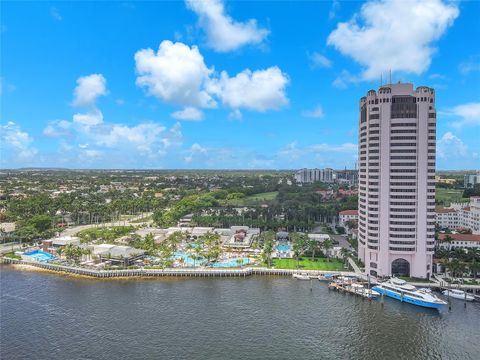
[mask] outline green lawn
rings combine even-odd
[[[260,193],[245,197],[245,198],[229,200],[229,204],[234,205],[240,206],[247,205],[253,205],[273,200],[277,197],[278,193],[277,191],[273,192],[270,192]]]
[[[468,200],[464,198],[462,198],[463,190],[457,189],[436,188],[436,202],[437,206],[449,207],[452,202],[464,202]]]
[[[21,256],[17,255],[16,255],[14,251],[10,251],[12,252],[5,253],[4,256],[4,257],[8,257],[9,258],[21,260],[22,259]]]
[[[340,271],[345,271],[343,262],[336,259],[331,259],[328,261],[324,258],[317,258],[313,261],[309,258],[300,258],[300,265],[299,269],[310,270],[317,270]],[[273,259],[273,267],[281,269],[297,269],[297,261],[294,259]]]
[[[112,242],[116,239],[129,234],[136,229],[132,226],[116,226],[114,227],[106,227],[90,228],[82,230],[78,234],[82,243],[91,241],[96,240],[102,240],[106,242]]]

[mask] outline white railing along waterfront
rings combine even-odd
[[[90,269],[86,268],[44,263],[17,259],[3,258],[3,263],[10,264],[16,264],[27,265],[50,270],[102,278],[107,277],[130,277],[153,276],[165,276],[220,277],[236,276],[241,277],[253,275],[292,275],[296,273],[305,273],[311,276],[316,276],[325,274],[340,273],[346,275],[356,275],[352,272],[307,270],[285,269],[277,269],[257,267],[254,268],[250,267],[239,269],[219,269],[197,268],[177,268],[155,269],[147,269],[143,268],[139,269],[105,270]]]

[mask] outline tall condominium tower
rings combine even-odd
[[[430,277],[434,247],[435,213],[435,172],[436,126],[435,95],[434,89],[422,86],[415,89],[411,83],[381,85],[377,93],[374,89],[367,92],[367,96],[360,98],[359,140],[359,213],[358,256],[364,262],[366,273],[375,276],[388,276],[399,275],[426,278]]]

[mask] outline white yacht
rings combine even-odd
[[[428,289],[418,289],[414,286],[406,283],[404,280],[396,278],[392,278],[371,288],[379,293],[403,302],[406,302],[415,305],[430,308],[439,309],[446,305],[447,303],[436,296]]]
[[[304,273],[295,273],[291,276],[294,278],[300,280],[310,280],[310,276],[308,274]]]
[[[474,296],[467,294],[465,291],[457,289],[447,289],[442,292],[445,296],[461,300],[468,301],[473,301],[475,300]]]

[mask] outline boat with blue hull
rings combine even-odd
[[[406,283],[404,280],[396,278],[392,278],[373,287],[372,289],[383,295],[387,296],[400,301],[423,307],[436,309],[440,309],[448,304],[430,292],[432,290],[422,288],[418,289],[414,286]]]

